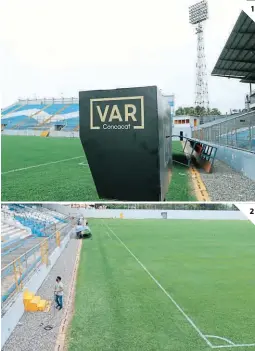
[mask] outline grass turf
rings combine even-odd
[[[148,275],[135,259],[115,237],[114,232],[174,299],[204,335],[213,335],[227,338],[236,344],[255,343],[254,323],[255,289],[254,272],[254,227],[249,221],[201,221],[117,220],[90,220],[93,233],[93,240],[84,240],[82,249],[76,288],[75,311],[68,334],[68,351],[97,350],[132,350],[205,351],[211,349],[166,295]],[[226,348],[230,351],[254,351],[255,347]],[[227,345],[223,340],[209,339],[214,346]]]
[[[99,199],[89,167],[79,163],[87,163],[80,141],[76,138],[47,138],[20,136],[2,136],[2,201],[92,201],[98,201]],[[188,177],[188,169],[178,165],[174,165],[172,174],[172,178],[168,193],[166,197],[167,201],[186,201],[195,200],[191,194]],[[174,142],[174,148],[178,154],[182,152],[180,142]],[[33,167],[13,172],[11,171],[28,167]],[[185,174],[185,176],[180,175],[179,173]],[[39,167],[34,167],[38,165],[43,165]]]
[[[171,181],[168,192],[166,196],[166,201],[195,201],[197,200],[195,196],[192,192],[192,189],[190,175],[188,167],[174,162],[173,165],[172,172]],[[181,142],[177,141],[173,141],[172,146],[173,159],[182,159],[179,161],[183,161],[185,157],[184,158],[183,148]]]

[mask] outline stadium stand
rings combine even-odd
[[[54,214],[49,212],[41,211],[32,207],[25,205],[10,204],[4,208],[4,218],[9,215],[9,222],[11,220],[16,223],[16,226],[20,226],[20,225],[30,231],[32,235],[39,237],[45,236],[44,230],[46,227],[59,222],[64,222],[64,217],[59,214],[57,218]],[[18,239],[19,235],[18,234],[14,234]],[[6,240],[7,236],[6,235],[2,238]]]
[[[27,129],[58,130],[64,129],[68,131],[76,130],[79,122],[79,108],[78,99],[63,99],[59,100],[55,99],[45,99],[43,100],[34,100],[30,101],[26,100],[21,100],[9,107],[2,110],[2,116],[1,121],[2,129],[14,129],[23,130]]]
[[[196,139],[203,140],[221,145],[223,145],[245,150],[255,152],[255,111],[251,111],[246,113],[237,114],[233,116],[225,117],[219,120],[216,120],[193,128],[192,137]]]
[[[37,266],[42,260],[43,253],[42,248],[43,243],[47,240],[47,249],[50,254],[56,247],[56,230],[63,233],[59,235],[63,238],[65,234],[65,227],[69,228],[69,224],[65,215],[52,210],[35,205],[11,204],[1,206],[1,255],[2,275],[1,279],[2,291],[2,302],[5,302],[13,293],[17,287]],[[14,275],[17,278],[15,283]]]
[[[31,231],[13,217],[13,216],[9,211],[8,206],[3,206],[1,220],[1,243],[2,243],[1,247],[4,247],[11,242],[19,240],[31,235]]]
[[[20,104],[16,103],[8,107],[3,109],[2,112],[2,116],[6,116],[8,114],[15,111],[16,110],[20,107]]]

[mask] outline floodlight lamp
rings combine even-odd
[[[206,20],[208,17],[208,5],[206,1],[204,0],[200,2],[193,5],[189,7],[189,15],[190,23],[192,24],[196,24]]]

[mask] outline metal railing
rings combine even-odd
[[[255,111],[253,111],[248,113],[242,114],[217,123],[213,123],[210,125],[200,126],[195,128],[192,132],[192,138],[206,141],[217,144],[231,147],[252,152],[255,153]]]
[[[116,204],[106,204],[108,205],[100,204],[96,204],[95,209],[104,210],[115,210],[113,209],[119,210],[123,209],[124,210],[189,210],[187,211],[194,210],[199,210],[197,211],[205,210],[209,210],[230,211],[237,210],[236,205],[226,204],[213,204],[207,203],[203,204],[191,203],[120,203]],[[89,214],[90,208],[86,213],[86,214],[89,219]],[[92,212],[94,209],[91,209]]]
[[[10,299],[12,297],[23,289],[24,285],[29,278],[38,268],[42,264],[48,265],[49,261],[49,257],[56,248],[60,246],[62,241],[71,230],[74,224],[74,221],[70,219],[68,223],[58,223],[50,226],[45,229],[45,234],[49,236],[45,238],[39,238],[40,242],[30,249],[13,260],[1,269],[1,297],[2,307],[6,305]]]

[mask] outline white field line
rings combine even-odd
[[[107,234],[110,239],[112,240],[112,238],[108,231],[106,231]]]
[[[212,346],[213,349],[227,348],[231,348],[246,347],[255,347],[255,343],[251,343],[253,344],[240,344],[228,345],[224,345]]]
[[[106,229],[106,233],[111,240],[112,240],[112,237],[109,232],[107,228]],[[105,226],[105,224],[103,220],[102,221],[104,228]]]
[[[88,164],[84,162],[80,162],[82,163],[79,163],[79,165],[86,166],[88,166]]]
[[[37,165],[30,166],[22,168],[10,170],[5,172],[0,173],[3,174],[1,175],[15,172],[17,172],[29,169],[45,166],[58,163],[64,162],[80,158],[85,157],[83,156],[80,156],[76,157],[54,161],[50,162]]]
[[[204,335],[208,338],[212,338],[221,340],[225,341],[231,345],[235,345],[232,341],[226,338],[218,336],[212,335]]]
[[[196,331],[202,339],[206,342],[209,347],[213,348],[213,346],[209,340],[206,337],[195,324],[192,320],[183,310],[172,297],[154,277],[143,264],[131,251],[117,235],[108,225],[104,222],[106,226],[116,238],[125,248],[130,254],[138,263],[150,277],[156,284],[165,294],[171,301],[186,319],[190,324]]]

